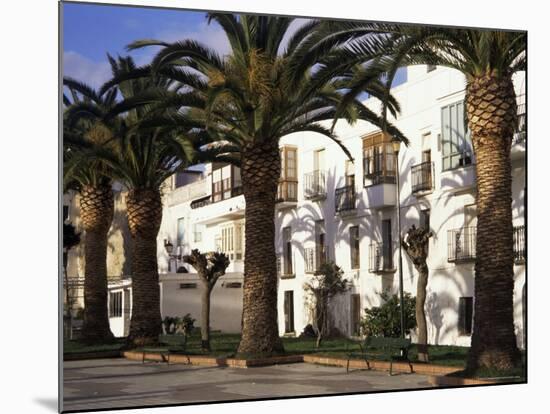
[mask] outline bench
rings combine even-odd
[[[367,365],[367,369],[371,369],[369,361],[374,356],[383,356],[390,360],[390,370],[389,375],[392,375],[393,360],[405,361],[408,362],[411,373],[413,372],[412,364],[408,357],[408,353],[411,346],[411,340],[406,338],[374,337],[367,337],[363,342],[359,344],[361,352],[352,352],[348,353],[346,372],[349,372],[349,367],[350,359],[353,357],[359,356],[364,359]]]
[[[170,355],[176,353],[181,353],[185,352],[187,343],[187,335],[171,334],[166,335],[159,335],[158,344],[166,346],[162,348],[142,348],[142,363],[145,363],[146,359],[146,354],[151,353],[160,354],[162,358],[163,362],[170,363]],[[188,362],[190,362],[188,356]]]

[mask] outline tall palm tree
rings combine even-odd
[[[107,235],[112,221],[114,209],[112,188],[108,168],[104,163],[87,158],[83,155],[93,148],[101,147],[111,138],[110,129],[102,123],[81,115],[87,113],[105,113],[114,104],[115,94],[111,92],[104,94],[100,94],[87,85],[71,78],[64,78],[64,84],[70,93],[71,98],[64,94],[64,103],[65,107],[63,128],[64,132],[64,190],[74,190],[80,193],[80,214],[85,236],[84,250],[85,266],[84,295],[84,320],[82,330],[82,336],[86,341],[99,343],[111,340],[114,336],[110,330],[107,308]]]
[[[283,17],[253,16],[218,13],[209,13],[208,20],[217,22],[225,32],[231,47],[230,53],[223,57],[213,50],[193,40],[170,43],[153,40],[138,41],[130,45],[129,50],[153,45],[162,47],[151,63],[153,73],[160,74],[187,86],[185,95],[175,94],[165,98],[164,103],[181,111],[161,124],[177,126],[181,123],[196,122],[211,139],[220,143],[216,149],[223,159],[238,164],[241,169],[243,191],[247,206],[245,214],[245,264],[243,294],[242,334],[238,352],[244,354],[269,354],[284,351],[278,332],[277,313],[277,284],[274,216],[278,181],[281,173],[281,161],[279,151],[279,138],[292,133],[310,131],[325,135],[337,143],[352,160],[351,155],[325,122],[333,119],[345,85],[342,78],[327,77],[317,78],[316,71],[323,66],[319,60],[314,61],[298,74],[290,73],[290,63],[296,59],[295,52],[319,24],[316,20],[307,21],[293,32],[289,29],[294,19]],[[351,100],[339,116],[352,123],[358,119],[380,124],[380,117],[366,108],[357,100]],[[381,98],[385,96],[381,81],[373,80],[366,89],[371,94]],[[398,103],[390,100],[389,109],[395,113],[398,109]],[[404,138],[398,130],[389,125],[394,135]],[[297,83],[290,83],[296,77]]]
[[[390,83],[399,67],[420,64],[438,65],[458,70],[466,76],[466,114],[476,160],[478,221],[476,246],[474,326],[468,362],[468,370],[473,372],[481,366],[507,370],[519,363],[520,357],[514,332],[513,307],[513,290],[514,286],[511,167],[510,153],[512,140],[517,124],[516,99],[512,78],[513,74],[526,69],[526,33],[490,30],[459,29],[368,23],[335,23],[318,32],[317,38],[301,50],[303,61],[313,61],[316,55],[330,48],[339,59],[333,62],[342,65],[370,62],[350,83],[350,90],[344,102],[354,97],[375,73],[370,71],[384,69],[388,73],[387,87]]]
[[[119,121],[112,142],[116,150],[103,151],[99,149],[88,155],[93,159],[97,159],[109,166],[112,178],[122,183],[127,188],[126,204],[129,228],[132,238],[131,258],[132,286],[132,313],[128,340],[129,344],[137,346],[156,342],[161,331],[160,297],[157,258],[157,237],[162,217],[161,189],[167,178],[188,166],[194,155],[194,148],[186,134],[187,130],[172,128],[150,127],[145,124],[149,120],[153,120],[160,114],[168,116],[170,112],[165,109],[159,110],[145,103],[149,97],[168,93],[169,88],[175,92],[178,87],[172,81],[159,77],[153,78],[149,76],[148,70],[137,68],[131,57],[121,57],[114,59],[109,56],[114,78],[122,77],[130,73],[140,73],[141,77],[118,82],[112,82],[105,84],[101,91],[106,94],[115,89],[121,92],[122,98],[107,114],[101,114],[103,122]]]

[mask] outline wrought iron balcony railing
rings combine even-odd
[[[368,157],[363,157],[364,181],[364,186],[368,186],[382,184],[396,184],[395,167],[395,155],[392,153],[379,153]]]
[[[307,199],[311,199],[322,198],[326,197],[326,172],[322,170],[316,170],[309,173],[304,174],[304,197]]]
[[[372,273],[378,273],[391,272],[395,271],[395,268],[393,259],[393,255],[395,248],[395,243],[385,242],[381,243],[371,243],[369,247],[369,271]]]
[[[463,227],[458,229],[448,230],[448,261],[453,262],[468,261],[475,260],[476,256],[476,227]]]
[[[356,195],[354,186],[349,185],[335,189],[335,211],[338,213],[356,210]]]
[[[514,255],[514,263],[519,264],[525,263],[526,256],[525,235],[525,226],[518,226],[514,228],[513,241],[514,245],[513,249]]]
[[[468,261],[475,260],[476,256],[476,239],[477,231],[476,227],[465,227],[457,229],[448,230],[448,261],[451,262]],[[514,261],[517,265],[525,262],[526,255],[525,238],[525,226],[516,226],[513,230],[513,249]]]
[[[328,262],[328,252],[325,247],[321,246],[317,246],[314,248],[304,248],[305,273],[314,273],[318,271],[322,265]]]
[[[434,187],[433,173],[434,169],[433,166],[433,162],[425,162],[411,167],[412,187],[412,192],[415,194],[422,192],[432,191]]]

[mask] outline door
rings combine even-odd
[[[351,332],[352,336],[359,336],[360,334],[361,307],[360,304],[360,294],[351,294],[350,299],[351,297]]]
[[[284,291],[284,311],[285,329],[285,333],[290,333],[294,332],[294,308],[293,291]]]
[[[321,264],[325,263],[326,259],[326,254],[327,254],[326,250],[325,229],[325,225],[324,220],[319,220],[315,222],[315,236],[316,250],[315,248],[316,261],[315,259],[316,270],[318,270]]]
[[[382,239],[383,265],[383,269],[387,270],[393,268],[393,261],[392,240],[391,223],[391,219],[387,219],[382,221]]]

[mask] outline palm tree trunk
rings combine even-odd
[[[493,73],[469,80],[467,87],[467,112],[476,159],[477,187],[477,205],[478,217],[476,246],[474,323],[471,348],[466,369],[473,373],[480,367],[508,369],[517,365],[520,358],[514,331],[513,306],[514,275],[513,268],[513,246],[511,168],[510,152],[512,139],[516,123],[516,102],[511,76],[503,75],[499,78]]]
[[[427,326],[425,310],[426,292],[429,272],[425,262],[423,265],[419,265],[416,267],[419,274],[417,283],[416,304],[415,313],[418,331],[418,361],[429,362],[427,342]]]
[[[160,296],[159,279],[157,261],[157,237],[162,216],[162,205],[159,191],[154,189],[134,189],[129,192],[127,198],[128,223],[132,239],[132,312],[128,342],[132,345],[137,346],[156,343],[161,332]]]
[[[206,351],[210,351],[210,303],[211,293],[212,287],[207,283],[203,283],[203,287],[201,305],[201,349]]]
[[[243,149],[241,171],[244,195],[246,200],[245,223],[245,265],[243,291],[242,335],[237,353],[246,354],[270,354],[284,351],[278,331],[277,300],[277,283],[276,260],[274,240],[275,236],[274,220],[277,185],[280,174],[280,158],[277,140],[266,140]]]
[[[112,222],[114,207],[112,190],[110,186],[97,187],[86,186],[82,189],[80,200],[81,217],[85,234],[85,249],[84,318],[82,330],[82,336],[85,341],[98,343],[111,340],[113,336],[109,325],[107,301],[107,241],[108,231]]]

